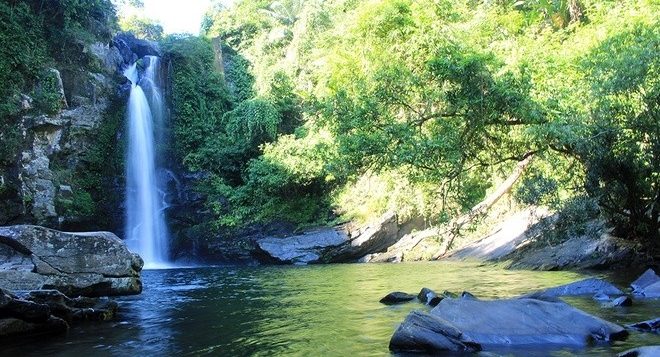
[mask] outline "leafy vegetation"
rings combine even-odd
[[[285,219],[303,225],[342,219],[365,219],[390,209],[438,223],[463,212],[482,199],[523,157],[536,156],[515,192],[522,203],[547,205],[579,220],[589,220],[602,212],[619,230],[620,235],[657,242],[660,192],[658,54],[658,3],[653,1],[461,1],[403,0],[241,1],[230,8],[216,7],[207,14],[202,25],[206,38],[219,38],[223,43],[224,76],[218,85],[229,92],[223,112],[204,122],[220,139],[191,149],[186,155],[208,157],[190,166],[213,173],[204,188],[221,227]],[[199,145],[209,139],[192,140]],[[574,207],[591,207],[586,211]]]

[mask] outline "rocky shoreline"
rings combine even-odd
[[[656,299],[660,297],[657,288],[660,284],[660,278],[655,271],[649,269],[632,283],[629,295],[607,281],[593,278],[526,294],[515,298],[491,300],[481,300],[466,291],[459,296],[446,292],[439,294],[424,287],[417,296],[400,292],[393,292],[381,299],[381,303],[389,305],[417,300],[425,305],[435,306],[428,312],[414,310],[409,314],[392,335],[389,346],[390,350],[397,353],[463,353],[519,349],[550,350],[561,348],[584,348],[594,344],[625,340],[632,331],[640,333],[658,333],[660,329],[660,318],[656,315],[650,320],[624,326],[604,320],[580,310],[561,300],[562,297],[585,296],[603,302],[602,307],[630,306],[634,299]],[[619,356],[653,356],[660,352],[660,346],[645,346],[624,352]]]
[[[21,225],[0,228],[0,302],[0,338],[62,333],[67,331],[72,323],[83,321],[107,321],[114,317],[119,305],[108,296],[132,295],[142,293],[140,274],[143,264],[139,256],[130,252],[119,238],[110,232],[68,233],[37,226]]]

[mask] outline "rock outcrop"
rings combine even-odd
[[[633,289],[633,293],[638,297],[653,298],[660,298],[660,278],[653,269],[648,269],[636,280],[631,284],[631,288]]]
[[[69,328],[69,324],[75,321],[107,321],[114,317],[117,310],[117,303],[112,300],[87,298],[80,297],[72,299],[55,290],[42,290],[32,291],[20,296],[0,288],[0,338],[27,335],[54,334],[66,332]]]
[[[69,296],[86,296],[91,297],[136,294],[141,292],[142,286],[139,274],[142,268],[142,261],[139,256],[129,252],[122,241],[116,236],[109,232],[79,233],[67,233],[37,226],[20,226],[0,227],[0,254],[3,262],[0,266],[0,287],[11,290],[28,290],[55,289]]]
[[[593,278],[589,278],[583,280],[555,287],[524,295],[524,297],[537,298],[555,298],[565,296],[574,296],[595,295],[599,294],[619,296],[625,293],[610,283],[601,279]]]
[[[614,341],[627,337],[627,331],[622,327],[590,315],[561,301],[546,301],[526,298],[485,301],[469,298],[452,299],[446,297],[428,314],[417,311],[411,312],[395,332],[390,341],[390,349],[394,351],[437,353],[449,351],[466,352],[522,347],[537,349],[563,347],[585,347],[592,341]]]
[[[355,230],[350,230],[345,227],[331,228],[323,228],[298,235],[283,238],[269,237],[257,240],[257,254],[263,261],[292,264],[328,263],[351,262],[356,261],[365,255],[384,251],[398,241],[409,229],[409,224],[400,224],[395,213],[387,213],[374,223]]]

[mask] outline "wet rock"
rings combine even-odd
[[[417,297],[419,301],[425,304],[429,304],[430,301],[437,297],[437,295],[433,290],[426,288],[422,288]]]
[[[413,311],[395,332],[390,342],[390,349],[394,351],[415,351],[431,353],[438,353],[444,351],[473,351],[522,346],[533,348],[562,347],[585,347],[593,341],[611,341],[623,339],[627,336],[626,330],[622,327],[593,316],[560,301],[547,301],[525,298],[486,301],[471,299],[456,299],[446,298],[428,314]]]
[[[400,292],[396,291],[398,292],[392,292],[388,294],[379,301],[382,303],[388,305],[397,304],[410,301],[416,298],[416,296],[411,294],[408,294],[404,292]]]
[[[55,289],[69,296],[86,296],[90,297],[137,294],[141,292],[142,286],[139,274],[142,267],[141,260],[129,251],[118,237],[109,232],[75,233],[66,233],[42,227],[24,225],[18,226],[0,227],[0,253],[12,263],[1,266],[0,273],[0,285],[11,290],[28,290]]]
[[[634,294],[640,297],[655,298],[660,297],[660,276],[657,275],[654,270],[648,269],[636,280],[630,285],[633,290],[633,294]]]
[[[51,311],[48,305],[22,299],[4,289],[0,289],[0,337],[4,337],[22,335],[35,335],[49,333],[56,333],[65,332],[68,328],[68,324],[63,320],[51,315]]]
[[[622,353],[618,354],[618,357],[655,357],[660,356],[660,346],[646,346],[640,347],[634,349],[628,350]]]
[[[609,305],[609,306],[614,307],[627,307],[632,306],[632,299],[628,296],[622,296],[613,300]]]
[[[629,325],[627,325],[627,327],[641,331],[645,332],[660,333],[660,318],[653,318],[655,319],[648,320],[633,324]]]
[[[161,54],[157,42],[150,41],[136,38],[132,33],[124,32],[115,36],[112,42],[112,45],[117,48],[125,63],[129,64],[140,58],[151,55],[156,56],[160,56]]]
[[[565,296],[577,296],[598,294],[615,295],[619,296],[625,293],[610,283],[600,279],[594,278],[589,278],[583,280],[555,287],[524,295],[523,297],[536,298],[553,298]]]
[[[442,351],[465,352],[475,352],[481,350],[481,346],[472,340],[449,322],[435,315],[413,310],[405,319],[403,323],[398,327],[391,339],[389,345],[389,350],[397,352],[423,352],[431,354]]]
[[[14,318],[0,319],[0,338],[20,336],[24,336],[28,335],[33,336],[51,334],[59,334],[64,333],[69,330],[69,325],[62,319],[52,316],[49,319],[42,323],[33,323],[23,320]]]
[[[115,316],[118,306],[116,302],[107,299],[80,297],[71,299],[57,290],[39,290],[29,292],[25,299],[40,304],[47,305],[50,309],[52,315],[63,319],[68,322],[79,321],[106,321],[111,320]]]
[[[438,305],[444,298],[443,296],[435,296],[429,300],[427,304],[430,306],[434,307]]]
[[[469,292],[465,291],[464,290],[461,294],[461,298],[468,299],[477,299],[474,295]]]

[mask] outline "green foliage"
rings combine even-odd
[[[61,93],[59,92],[58,77],[53,71],[47,70],[40,75],[38,81],[38,86],[35,92],[34,101],[37,108],[44,113],[53,115],[58,113],[62,108],[62,101],[63,99]]]
[[[619,227],[622,231],[657,240],[660,226],[658,222],[660,199],[660,76],[660,22],[633,24],[616,35],[609,38],[597,47],[585,58],[583,65],[588,72],[595,102],[590,129],[590,140],[577,149],[588,170],[588,188],[592,194],[600,198],[600,202],[619,222]]]
[[[228,47],[223,47],[223,55],[227,64],[225,67],[225,77],[228,89],[232,96],[232,102],[236,104],[249,99],[255,95],[253,87],[254,85],[254,78],[250,72],[250,63],[243,57]]]
[[[162,47],[165,53],[165,59],[171,61],[173,69],[171,81],[172,85],[171,103],[172,107],[174,149],[176,153],[190,169],[195,170],[206,169],[213,164],[215,154],[209,152],[208,142],[215,139],[215,135],[223,131],[221,127],[222,115],[230,109],[230,97],[221,74],[214,71],[214,56],[212,47],[209,41],[204,39],[190,36],[171,36],[165,37],[162,43]]]
[[[361,221],[390,209],[438,223],[467,210],[486,195],[526,154],[535,153],[535,159],[516,189],[515,197],[524,203],[546,205],[563,212],[559,229],[570,235],[584,233],[581,224],[606,212],[621,234],[630,237],[657,236],[659,208],[658,67],[658,5],[656,1],[542,0],[509,1],[377,0],[367,2],[340,0],[275,3],[244,0],[232,7],[209,12],[204,27],[208,37],[221,37],[232,110],[258,99],[270,104],[224,115],[218,131],[231,127],[236,136],[224,132],[214,144],[205,146],[206,157],[225,157],[234,153],[232,164],[211,165],[214,175],[206,187],[220,224],[239,226],[253,221],[288,220],[301,224],[326,221],[336,213]],[[250,133],[250,122],[275,124],[273,109],[279,114],[279,128],[256,141]],[[220,142],[245,143],[252,151],[230,150]],[[318,137],[324,137],[322,149],[316,146]],[[221,172],[231,166],[231,177]],[[259,149],[257,143],[271,142]]]
[[[56,113],[59,109],[61,102],[51,75],[45,72],[46,68],[56,65],[59,70],[70,68],[78,70],[91,64],[91,59],[84,51],[85,44],[92,41],[109,40],[115,21],[114,8],[110,0],[78,0],[18,0],[0,3],[0,41],[4,45],[0,49],[0,124],[0,164],[8,164],[14,161],[21,138],[18,129],[18,117],[20,113],[20,94],[35,93],[35,102],[37,109],[49,114]],[[39,81],[41,88],[35,88]]]
[[[155,41],[161,40],[163,36],[163,28],[160,24],[153,20],[145,17],[141,17],[136,15],[132,15],[125,18],[121,18],[119,22],[122,31],[131,32],[139,38]]]

